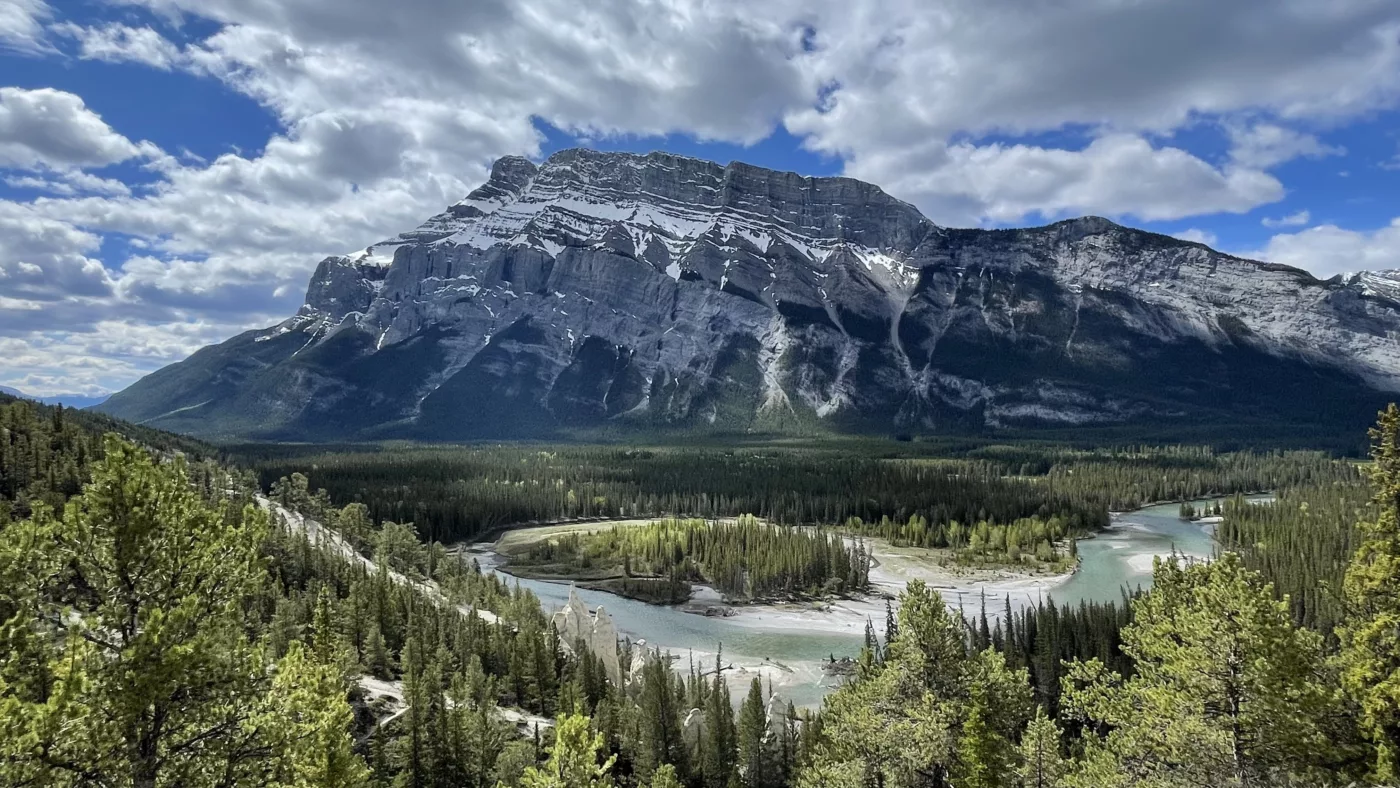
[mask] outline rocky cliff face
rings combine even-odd
[[[922,432],[1028,426],[1360,419],[1400,385],[1400,279],[1379,273],[1320,281],[1297,269],[1249,261],[1092,217],[1026,230],[988,231],[943,229],[873,185],[845,178],[806,178],[736,163],[726,166],[668,154],[632,155],[569,149],[539,165],[512,156],[496,162],[487,184],[419,227],[354,254],[321,261],[300,312],[278,326],[242,335],[147,377],[102,406],[117,416],[204,435],[302,439],[523,437],[603,429],[742,429]]]

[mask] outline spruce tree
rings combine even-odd
[[[771,785],[772,771],[772,749],[770,745],[768,721],[761,680],[755,676],[740,711],[737,728],[737,746],[740,774],[746,788],[767,788]]]

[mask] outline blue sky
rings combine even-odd
[[[1400,8],[1391,0],[1139,0],[961,0],[665,1],[447,0],[6,0],[0,7],[0,359],[0,383],[42,395],[107,392],[241,330],[275,323],[297,309],[314,263],[410,228],[473,189],[501,154],[544,155],[574,145],[637,151],[660,149],[711,159],[870,180],[949,226],[1018,227],[1089,213],[1207,243],[1224,251],[1304,267],[1319,276],[1400,266]]]

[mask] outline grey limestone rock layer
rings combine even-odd
[[[577,149],[558,152],[539,165],[515,156],[497,161],[486,184],[421,226],[350,255],[327,258],[316,267],[301,311],[277,326],[244,334],[148,376],[101,406],[109,413],[156,426],[215,437],[327,440],[387,438],[450,439],[537,437],[638,430],[933,432],[1139,424],[1364,423],[1400,385],[1400,278],[1381,271],[1321,281],[1298,269],[1247,260],[1093,216],[1017,231],[942,228],[876,186],[847,178],[819,178],[659,153],[635,155]]]

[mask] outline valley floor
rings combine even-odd
[[[772,603],[734,604],[709,587],[697,583],[690,602],[679,607],[687,612],[724,615],[737,624],[773,630],[863,631],[867,619],[882,623],[887,599],[893,599],[912,580],[922,580],[968,614],[977,615],[985,601],[989,614],[998,614],[1009,597],[1015,607],[1038,601],[1073,575],[1074,569],[1056,574],[1010,566],[972,567],[955,563],[950,550],[897,546],[883,539],[866,537],[862,540],[872,556],[869,591],[843,598]],[[497,568],[509,574],[535,579],[579,582],[580,586],[612,591],[598,582],[612,578],[612,573],[590,574],[586,572],[556,573],[536,567],[511,566],[510,559],[540,542],[572,534],[591,534],[618,527],[639,527],[673,518],[663,517],[573,523],[508,530],[491,547],[503,561]]]
[[[910,580],[921,580],[941,594],[946,602],[961,609],[965,615],[976,616],[985,604],[989,615],[999,615],[1008,599],[1015,608],[1040,601],[1074,574],[1074,570],[1056,574],[1035,573],[1007,568],[983,569],[941,563],[947,558],[947,551],[894,546],[881,539],[865,539],[874,560],[870,572],[871,591],[864,595],[818,604],[745,605],[732,608],[731,622],[772,630],[809,631],[813,630],[863,632],[867,620],[875,622],[877,632],[882,632],[887,600],[895,598]]]
[[[690,602],[680,605],[644,604],[612,594],[590,597],[589,606],[605,605],[623,631],[644,644],[674,654],[682,671],[692,662],[700,670],[711,670],[717,655],[714,649],[722,640],[725,676],[732,691],[742,692],[754,677],[799,706],[817,707],[828,690],[846,680],[831,660],[853,657],[869,620],[878,634],[884,632],[887,601],[893,600],[910,580],[923,580],[968,616],[977,616],[984,600],[989,616],[998,616],[1008,601],[1013,609],[1035,604],[1073,576],[1073,571],[1051,574],[1005,568],[973,568],[955,564],[949,551],[894,546],[884,539],[866,537],[863,541],[872,556],[869,592],[845,598],[772,604],[729,604],[715,588],[696,583]],[[592,533],[616,527],[641,527],[666,518],[642,518],[539,526],[506,531],[492,545],[478,544],[473,550],[484,567],[545,584],[532,586],[545,598],[550,586],[572,584],[584,589],[595,584],[563,577],[534,574],[530,568],[509,566],[511,554],[520,554],[541,541],[566,535]]]

